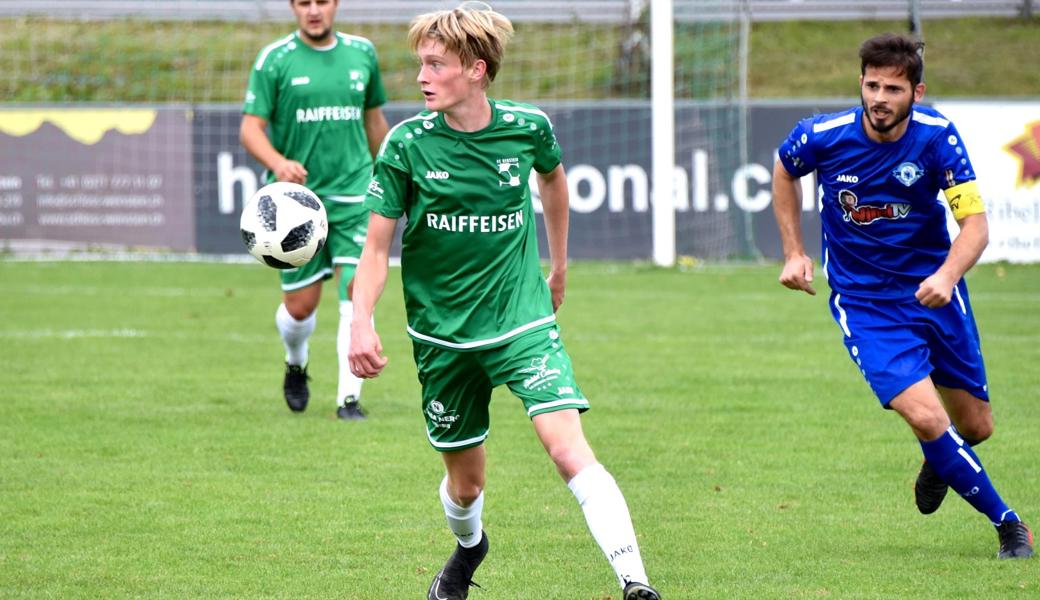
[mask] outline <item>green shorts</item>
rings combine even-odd
[[[443,452],[460,450],[482,444],[489,434],[489,408],[492,389],[503,383],[522,401],[529,417],[566,409],[588,410],[589,404],[576,383],[571,360],[563,346],[558,326],[554,326],[523,334],[504,345],[484,350],[462,352],[413,341],[413,352],[422,389],[422,404],[430,443],[437,450]]]
[[[280,271],[282,290],[286,292],[297,290],[333,276],[335,267],[342,268],[341,281],[347,282],[351,280],[356,269],[367,233],[369,211],[363,208],[362,204],[355,202],[340,202],[326,199],[324,201],[329,221],[329,232],[326,244],[312,260],[300,267]],[[345,284],[341,288],[340,300],[345,300]]]

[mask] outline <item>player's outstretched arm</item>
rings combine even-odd
[[[547,281],[551,294],[554,312],[562,305],[565,293],[567,265],[567,242],[569,227],[569,195],[564,168],[562,163],[548,173],[536,173],[536,179],[542,203],[550,260],[550,271]]]
[[[943,307],[951,301],[954,287],[968,270],[976,263],[988,244],[988,222],[985,212],[966,216],[958,221],[960,231],[953,243],[945,261],[939,269],[920,284],[915,296],[923,306],[933,308]]]
[[[270,172],[274,174],[277,180],[305,185],[308,172],[302,164],[297,161],[288,159],[274,148],[266,134],[267,121],[259,116],[250,114],[243,114],[240,130],[240,141],[245,149]]]
[[[356,376],[363,378],[377,377],[388,362],[388,358],[384,356],[380,339],[374,328],[372,317],[375,306],[383,291],[387,277],[389,254],[397,219],[392,219],[370,212],[367,237],[353,282],[353,316],[351,326],[351,344],[348,358],[351,370]]]
[[[774,212],[783,246],[785,263],[778,281],[787,288],[804,291],[811,295],[816,295],[816,290],[812,287],[813,275],[813,261],[805,252],[801,229],[800,211],[801,201],[801,190],[797,179],[789,173],[778,159],[773,171],[772,191]]]

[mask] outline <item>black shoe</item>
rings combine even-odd
[[[997,555],[999,559],[1028,558],[1034,554],[1032,545],[1033,539],[1030,529],[1022,521],[1004,521],[996,528],[999,537],[1000,547]]]
[[[916,480],[914,488],[916,506],[922,514],[930,514],[935,512],[941,505],[949,489],[947,484],[934,470],[926,460],[922,465]]]
[[[285,399],[290,409],[294,412],[301,412],[306,409],[309,399],[310,394],[308,385],[309,375],[308,377],[306,366],[293,365],[287,364],[283,384],[283,390]]]
[[[623,600],[660,600],[660,596],[656,590],[647,584],[635,582],[630,582],[625,586],[623,594]]]
[[[472,548],[465,548],[459,545],[438,574],[434,578],[428,591],[427,600],[467,600],[470,586],[481,587],[472,581],[472,576],[488,552],[488,540],[486,534],[483,534],[480,542]]]
[[[343,404],[338,407],[336,413],[337,417],[342,420],[353,420],[357,421],[367,419],[367,416],[356,399],[352,396],[348,396],[345,400]]]

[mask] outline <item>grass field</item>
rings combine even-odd
[[[0,598],[420,598],[453,545],[435,492],[443,467],[425,440],[409,343],[404,334],[399,278],[394,269],[377,320],[391,362],[383,377],[365,386],[370,421],[350,424],[333,420],[335,321],[331,288],[312,340],[312,406],[302,415],[289,414],[280,396],[281,350],[272,321],[278,294],[273,272],[258,265],[88,262],[0,262],[0,397]],[[716,266],[688,272],[627,265],[575,264],[560,321],[582,385],[594,406],[583,420],[590,440],[627,495],[649,573],[666,598],[1036,598],[1040,592],[1040,561],[997,562],[996,536],[984,518],[955,497],[929,518],[915,513],[911,489],[921,452],[899,418],[880,409],[846,356],[823,297],[808,298],[779,287],[776,266]],[[502,392],[494,400],[485,519],[492,547],[471,600],[561,599],[616,600],[619,596],[610,569],[587,532],[580,510],[544,455],[518,402]],[[988,265],[974,269],[969,278],[988,362],[998,433],[978,450],[998,488],[1029,522],[1040,524],[1040,480],[1034,471],[1040,447],[1036,365],[1040,363],[1040,266]]]
[[[33,18],[0,18],[0,59],[4,63],[6,76],[0,79],[0,95],[4,102],[204,103],[241,101],[251,64],[260,49],[293,29],[288,9],[284,21],[263,23],[120,20],[92,21]],[[518,23],[516,36],[507,53],[502,74],[491,89],[494,96],[535,100],[637,98],[649,96],[648,84],[636,85],[616,70],[623,33],[619,28],[593,24],[552,24]],[[906,31],[906,21],[754,22],[750,39],[749,94],[753,98],[855,97],[859,65],[857,54],[861,40],[884,31]],[[1033,98],[1040,95],[1040,69],[1028,68],[1028,57],[1040,55],[1040,19],[964,18],[924,21],[930,97],[1004,97]],[[681,97],[731,98],[736,92],[735,78],[729,72],[711,73],[713,60],[726,72],[736,59],[727,60],[726,37],[701,24],[677,30],[676,93]],[[339,28],[372,39],[378,50],[384,82],[390,101],[416,101],[415,60],[405,45],[405,25],[369,24],[353,25],[348,6],[340,11]]]

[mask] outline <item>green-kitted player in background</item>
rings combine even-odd
[[[406,217],[401,262],[409,334],[412,338],[429,443],[442,455],[447,473],[439,488],[449,527],[459,541],[455,551],[430,585],[428,599],[466,599],[474,572],[489,550],[481,519],[492,388],[504,384],[521,400],[541,442],[582,507],[591,532],[615,570],[627,600],[660,598],[648,583],[625,500],[613,477],[598,463],[583,434],[579,414],[590,408],[577,383],[554,316],[564,297],[567,263],[568,189],[558,147],[549,118],[536,107],[506,100],[488,100],[486,89],[498,71],[505,44],[512,33],[511,22],[482,3],[468,3],[456,9],[423,15],[413,20],[408,42],[420,61],[419,82],[427,110],[395,126],[381,147],[365,205],[371,210],[368,236],[355,280],[355,308],[350,357],[353,373],[365,378],[376,377],[388,363],[370,318],[386,281],[390,246],[398,218]],[[549,280],[542,278],[529,180],[533,169],[540,192],[551,258]]]
[[[327,210],[330,230],[326,245],[307,265],[281,272],[283,303],[278,306],[275,321],[287,352],[283,391],[291,411],[304,411],[309,399],[307,367],[309,356],[308,340],[314,329],[323,280],[338,274],[340,313],[337,347],[339,358],[339,382],[337,394],[337,416],[344,419],[364,419],[360,404],[361,380],[350,373],[348,358],[352,317],[351,284],[366,233],[368,212],[363,205],[365,190],[371,177],[372,160],[389,128],[380,106],[386,101],[374,47],[368,39],[336,32],[332,28],[339,0],[289,0],[300,29],[261,50],[250,73],[240,133],[242,146],[266,168],[266,182],[285,181],[306,185],[321,198]]]

